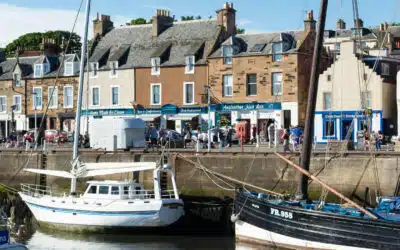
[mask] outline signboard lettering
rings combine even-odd
[[[9,234],[7,230],[0,230],[0,245],[7,244],[8,244],[9,240]]]

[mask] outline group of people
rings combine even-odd
[[[380,130],[376,132],[374,131],[373,130],[370,137],[370,134],[368,132],[364,132],[364,146],[366,151],[368,151],[372,150],[372,145],[374,145],[376,151],[380,151],[381,149],[384,137],[383,133]]]
[[[164,145],[169,140],[174,140],[178,139],[178,134],[174,133],[174,131],[169,129],[165,129],[161,128],[157,129],[153,123],[152,123],[146,127],[145,132],[145,139],[148,143],[149,148],[150,147],[160,147]]]
[[[232,147],[233,132],[234,133],[232,128],[228,126],[225,128],[220,128],[217,126],[213,126],[210,130],[210,136],[211,148],[215,148],[217,144],[220,147],[227,147],[225,148]],[[201,148],[207,148],[208,146],[208,132],[203,130],[203,133],[199,127],[196,134],[192,136],[191,141],[194,141],[195,143],[199,143]]]

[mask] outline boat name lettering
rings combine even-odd
[[[273,208],[270,209],[270,214],[276,216],[283,217],[281,218],[293,219],[293,213],[291,212],[284,211]]]

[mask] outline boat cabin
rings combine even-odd
[[[138,183],[134,181],[126,181],[122,182],[118,181],[89,181],[88,184],[89,184],[83,196],[85,198],[95,198],[118,199],[154,199],[154,191],[150,190],[144,190],[143,184]]]

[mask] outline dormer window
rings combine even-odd
[[[74,63],[72,62],[66,62],[65,65],[65,73],[64,71],[65,76],[72,76],[74,72]]]
[[[90,77],[93,78],[97,77],[98,75],[99,64],[96,62],[92,62],[94,63],[90,63]]]
[[[21,75],[19,73],[15,73],[13,74],[14,86],[16,87],[20,87],[21,85]]]
[[[186,56],[186,59],[185,74],[193,74],[195,70],[195,56]]]
[[[282,43],[274,43],[272,46],[272,59],[274,62],[278,62],[282,61],[282,54],[283,48]]]
[[[160,57],[154,57],[156,58],[151,58],[151,67],[152,65],[151,74],[154,75],[160,75]]]
[[[118,72],[118,61],[112,61],[112,63],[111,61],[109,65],[110,67],[110,76],[112,77],[116,77]]]
[[[232,46],[223,46],[222,51],[223,55],[222,55],[224,58],[224,64],[232,64],[233,49]]]
[[[34,71],[34,77],[37,78],[43,77],[43,64],[35,64]]]

